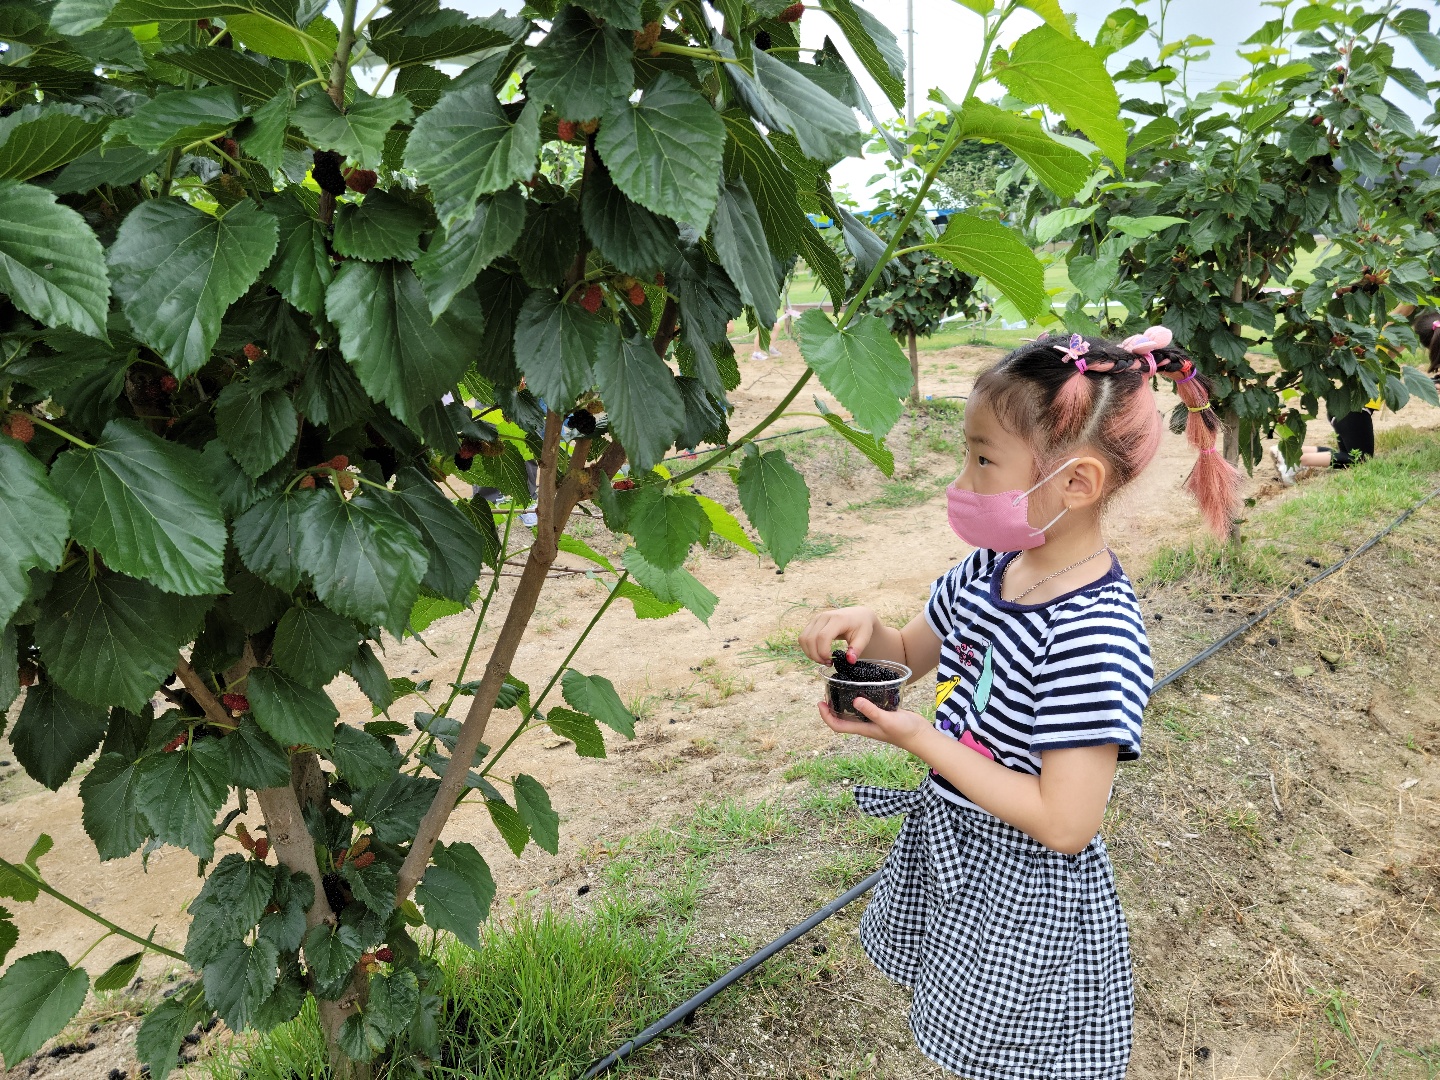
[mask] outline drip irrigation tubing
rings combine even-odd
[[[884,869],[873,873],[799,924],[784,933],[711,984],[650,1025],[605,1057],[591,1064],[577,1080],[592,1080],[621,1063],[624,1059],[691,1015],[719,993],[820,924],[871,890],[879,882]],[[1423,507],[1440,496],[1439,486],[1412,505],[1366,542],[1307,580],[1290,588],[1286,593],[1246,619],[1243,623],[1164,676],[1154,684],[1153,691],[1159,691],[1214,655],[1292,600],[1370,550]]]

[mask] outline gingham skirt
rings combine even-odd
[[[947,801],[930,781],[911,792],[859,786],[853,791],[860,811],[876,817],[908,815],[861,921],[861,944],[884,975],[913,989],[911,1025],[918,1047],[932,1060],[970,1080],[1117,1080],[1125,1073],[1132,1046],[1133,984],[1126,922],[1117,897],[1107,850],[1099,837],[1075,857],[1053,851],[991,815]]]

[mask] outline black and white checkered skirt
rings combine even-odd
[[[949,802],[928,782],[912,792],[860,786],[853,792],[861,812],[878,817],[908,815],[860,924],[861,941],[870,958],[887,977],[914,990],[911,1025],[918,1046],[930,1059],[970,1080],[1119,1080],[1125,1073],[1132,1046],[1133,984],[1126,922],[1117,897],[1107,851],[1099,836],[1077,856],[1055,852],[991,815]]]

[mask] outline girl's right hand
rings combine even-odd
[[[831,663],[832,643],[838,639],[843,640],[856,657],[862,656],[878,624],[878,618],[872,609],[861,605],[821,612],[812,618],[800,634],[799,645],[807,656],[818,663],[827,665]]]

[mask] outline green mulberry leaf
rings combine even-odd
[[[421,253],[419,238],[427,223],[425,215],[413,204],[390,193],[378,189],[367,194],[359,204],[348,202],[340,205],[335,214],[333,243],[336,252],[347,257],[373,262],[391,259],[406,261],[415,260]]]
[[[56,493],[42,463],[14,440],[0,437],[0,625],[6,625],[30,592],[30,569],[52,570],[57,566],[63,554],[70,527],[70,509]]]
[[[944,232],[931,246],[931,250],[965,272],[984,277],[1005,295],[1027,319],[1036,319],[1047,309],[1049,302],[1044,283],[1044,268],[1018,234],[997,222],[967,214],[956,214],[951,216]]]
[[[623,340],[618,350],[602,352],[597,358],[595,371],[600,392],[610,416],[612,426],[636,470],[648,470],[658,464],[684,424],[684,404],[670,368],[656,354],[650,341],[641,336]]]
[[[466,604],[485,563],[487,552],[486,539],[469,517],[430,479],[414,467],[405,467],[395,478],[396,509],[418,530],[428,555],[428,563],[422,585],[444,597]]]
[[[272,668],[256,668],[249,673],[246,692],[256,723],[282,747],[301,745],[327,749],[333,744],[333,726],[339,714],[331,699],[321,690],[309,687]]]
[[[718,597],[681,566],[665,569],[655,565],[646,559],[639,548],[631,547],[624,552],[623,561],[632,578],[662,602],[682,605],[707,624],[718,603]]]
[[[326,243],[325,227],[293,193],[287,192],[267,202],[267,207],[277,219],[279,240],[274,260],[263,276],[294,307],[314,317],[323,315],[325,293],[334,273]]]
[[[477,80],[443,95],[436,104],[417,120],[406,146],[405,163],[431,190],[441,225],[448,230],[471,219],[479,197],[503,190],[532,177],[538,164],[540,107],[538,102],[529,102],[513,124],[487,82]]]
[[[21,310],[48,326],[69,326],[92,337],[105,338],[111,284],[105,270],[103,247],[82,216],[74,209],[58,204],[54,194],[31,185],[5,181],[0,182],[0,289]]]
[[[1127,133],[1119,118],[1120,103],[1101,54],[1083,41],[1045,24],[1023,35],[1008,52],[998,49],[992,65],[995,77],[1014,95],[1027,103],[1042,104],[1063,113],[1069,126],[1086,134],[1112,161],[1124,165]]]
[[[17,759],[31,777],[51,790],[58,790],[69,778],[77,765],[97,749],[104,737],[108,721],[108,710],[78,700],[53,683],[45,682],[28,690],[19,716],[9,737]]]
[[[232,382],[221,391],[216,406],[216,421],[219,438],[231,457],[253,478],[261,477],[280,461],[294,444],[299,432],[298,416],[290,396],[284,388],[262,378],[249,378]]]
[[[269,941],[262,938],[252,943],[232,941],[205,966],[203,973],[206,999],[232,1031],[240,1032],[249,1027],[256,1012],[269,996],[277,980],[278,949]]]
[[[431,865],[416,890],[416,901],[423,909],[426,923],[433,928],[451,932],[473,949],[481,949],[477,930],[487,917],[497,888],[484,857],[470,843],[458,842],[450,845],[438,844]]]
[[[542,784],[527,774],[519,774],[513,779],[517,810],[537,845],[552,855],[558,853],[559,831],[559,815],[552,809],[548,794]]]
[[[163,592],[150,583],[103,570],[92,575],[82,562],[59,574],[47,600],[47,617],[35,625],[35,640],[55,681],[80,700],[103,706],[120,705],[134,712],[140,711],[174,670],[179,647],[193,639],[208,601]]]
[[[708,224],[717,204],[725,137],[724,122],[708,101],[676,75],[663,73],[645,90],[637,104],[622,100],[606,108],[595,143],[615,185],[636,203],[673,220],[686,222],[703,231]]]
[[[396,125],[408,121],[414,112],[404,93],[383,97],[372,97],[358,91],[354,100],[342,112],[324,91],[316,90],[299,102],[291,115],[291,123],[305,134],[317,148],[338,151],[364,169],[376,169],[381,165],[386,134]]]
[[[573,669],[567,669],[562,678],[562,693],[565,701],[577,710],[595,718],[630,739],[634,738],[635,717],[624,705],[610,680],[598,675],[587,676]]]
[[[355,789],[369,788],[384,782],[396,771],[396,761],[383,743],[370,734],[342,723],[336,726],[333,746],[328,753],[340,775]],[[367,901],[367,906],[375,907]]]
[[[674,223],[633,201],[614,184],[607,169],[597,165],[585,181],[581,196],[581,213],[584,229],[593,244],[619,269],[630,274],[651,278],[662,272],[675,257],[679,231]]]
[[[277,247],[278,226],[275,218],[246,200],[217,219],[175,198],[144,201],[126,216],[107,255],[115,292],[136,337],[159,352],[177,376],[190,376],[209,361],[225,310],[246,292],[269,263]]]
[[[238,727],[223,740],[228,759],[230,780],[236,786],[256,791],[289,784],[291,776],[288,754],[248,716],[238,720]]]
[[[227,86],[212,86],[201,89],[172,91],[160,94],[144,103],[129,116],[113,125],[112,137],[121,136],[132,145],[154,152],[183,147],[224,134],[244,116],[244,110],[235,91]]]
[[[595,718],[561,707],[549,709],[545,721],[556,734],[574,743],[578,756],[602,759],[607,757],[603,737]]]
[[[329,609],[365,625],[383,625],[397,632],[404,627],[428,566],[428,557],[420,532],[389,505],[390,497],[363,492],[346,501],[331,488],[309,503],[301,525],[298,565],[312,578],[317,596]]]
[[[302,522],[310,506],[327,493],[312,489],[285,492],[260,501],[243,513],[234,523],[234,540],[237,552],[247,568],[263,580],[287,593],[295,590],[304,578],[305,570],[298,560]]]
[[[749,190],[743,180],[734,180],[722,186],[713,224],[714,245],[721,264],[738,287],[742,298],[753,310],[761,325],[770,327],[774,324],[780,303],[778,267],[771,253],[763,224]]]
[[[139,848],[149,833],[148,824],[138,808],[138,764],[117,753],[103,753],[81,782],[82,822],[87,834],[94,843],[102,861],[125,857]]]
[[[805,362],[815,371],[823,385],[850,411],[861,426],[883,437],[898,419],[902,409],[901,399],[912,387],[908,360],[879,317],[862,315],[843,330],[839,330],[826,314],[818,310],[806,311],[795,324],[795,330]]]
[[[274,664],[306,686],[323,688],[356,656],[360,637],[352,622],[324,607],[311,605],[292,607],[279,621],[274,638]]]
[[[759,533],[776,565],[782,569],[800,549],[808,532],[810,495],[802,475],[786,460],[783,451],[747,453],[740,467],[737,485],[741,503],[748,517]]]
[[[433,238],[428,249],[414,262],[414,271],[420,280],[433,317],[439,318],[458,294],[472,284],[481,271],[496,259],[508,253],[520,235],[525,223],[525,200],[517,187],[509,187],[479,201],[471,218]]]
[[[375,264],[347,260],[333,280],[326,295],[326,313],[339,331],[341,349],[369,396],[386,404],[397,418],[417,431],[421,412],[447,392],[452,392],[466,371],[483,328],[483,316],[472,294],[457,295],[440,318],[433,320],[421,284],[407,264],[391,262]]]
[[[693,495],[672,490],[662,485],[654,484],[642,487],[637,493],[631,512],[630,527],[636,546],[649,563],[666,572],[681,567],[693,544],[703,543],[710,533],[709,519]]]
[[[195,595],[224,592],[223,562],[227,534],[216,496],[206,477],[198,453],[157,437],[132,420],[115,420],[106,425],[100,442],[92,449],[75,448],[60,454],[50,473],[55,489],[71,503],[75,541],[98,551],[110,569],[149,581],[168,592]]]
[[[385,843],[406,843],[412,839],[424,815],[429,808],[440,783],[438,779],[391,773],[391,778],[383,784],[356,792],[352,802],[354,816],[371,824],[378,839]]]
[[[73,967],[59,952],[45,951],[31,954],[16,960],[0,978],[0,1054],[7,1069],[12,1069],[40,1049],[43,1044],[61,1031],[78,1012],[89,990],[89,977],[83,968]]]
[[[532,291],[522,307],[515,326],[515,354],[528,386],[537,396],[564,408],[594,382],[593,368],[598,357],[607,352],[616,353],[620,346],[620,334],[616,324],[587,311],[579,304],[562,300],[548,289]]]
[[[612,26],[598,24],[582,8],[567,6],[557,16],[544,40],[527,53],[533,69],[527,81],[528,92],[541,101],[554,106],[557,116],[572,120],[591,120],[600,117],[606,108],[629,97],[634,85],[632,59],[635,50],[631,36]]]
[[[222,739],[199,739],[174,751],[154,754],[142,759],[138,781],[138,805],[159,840],[187,849],[206,860],[214,856],[214,820],[228,793],[228,762]]]

